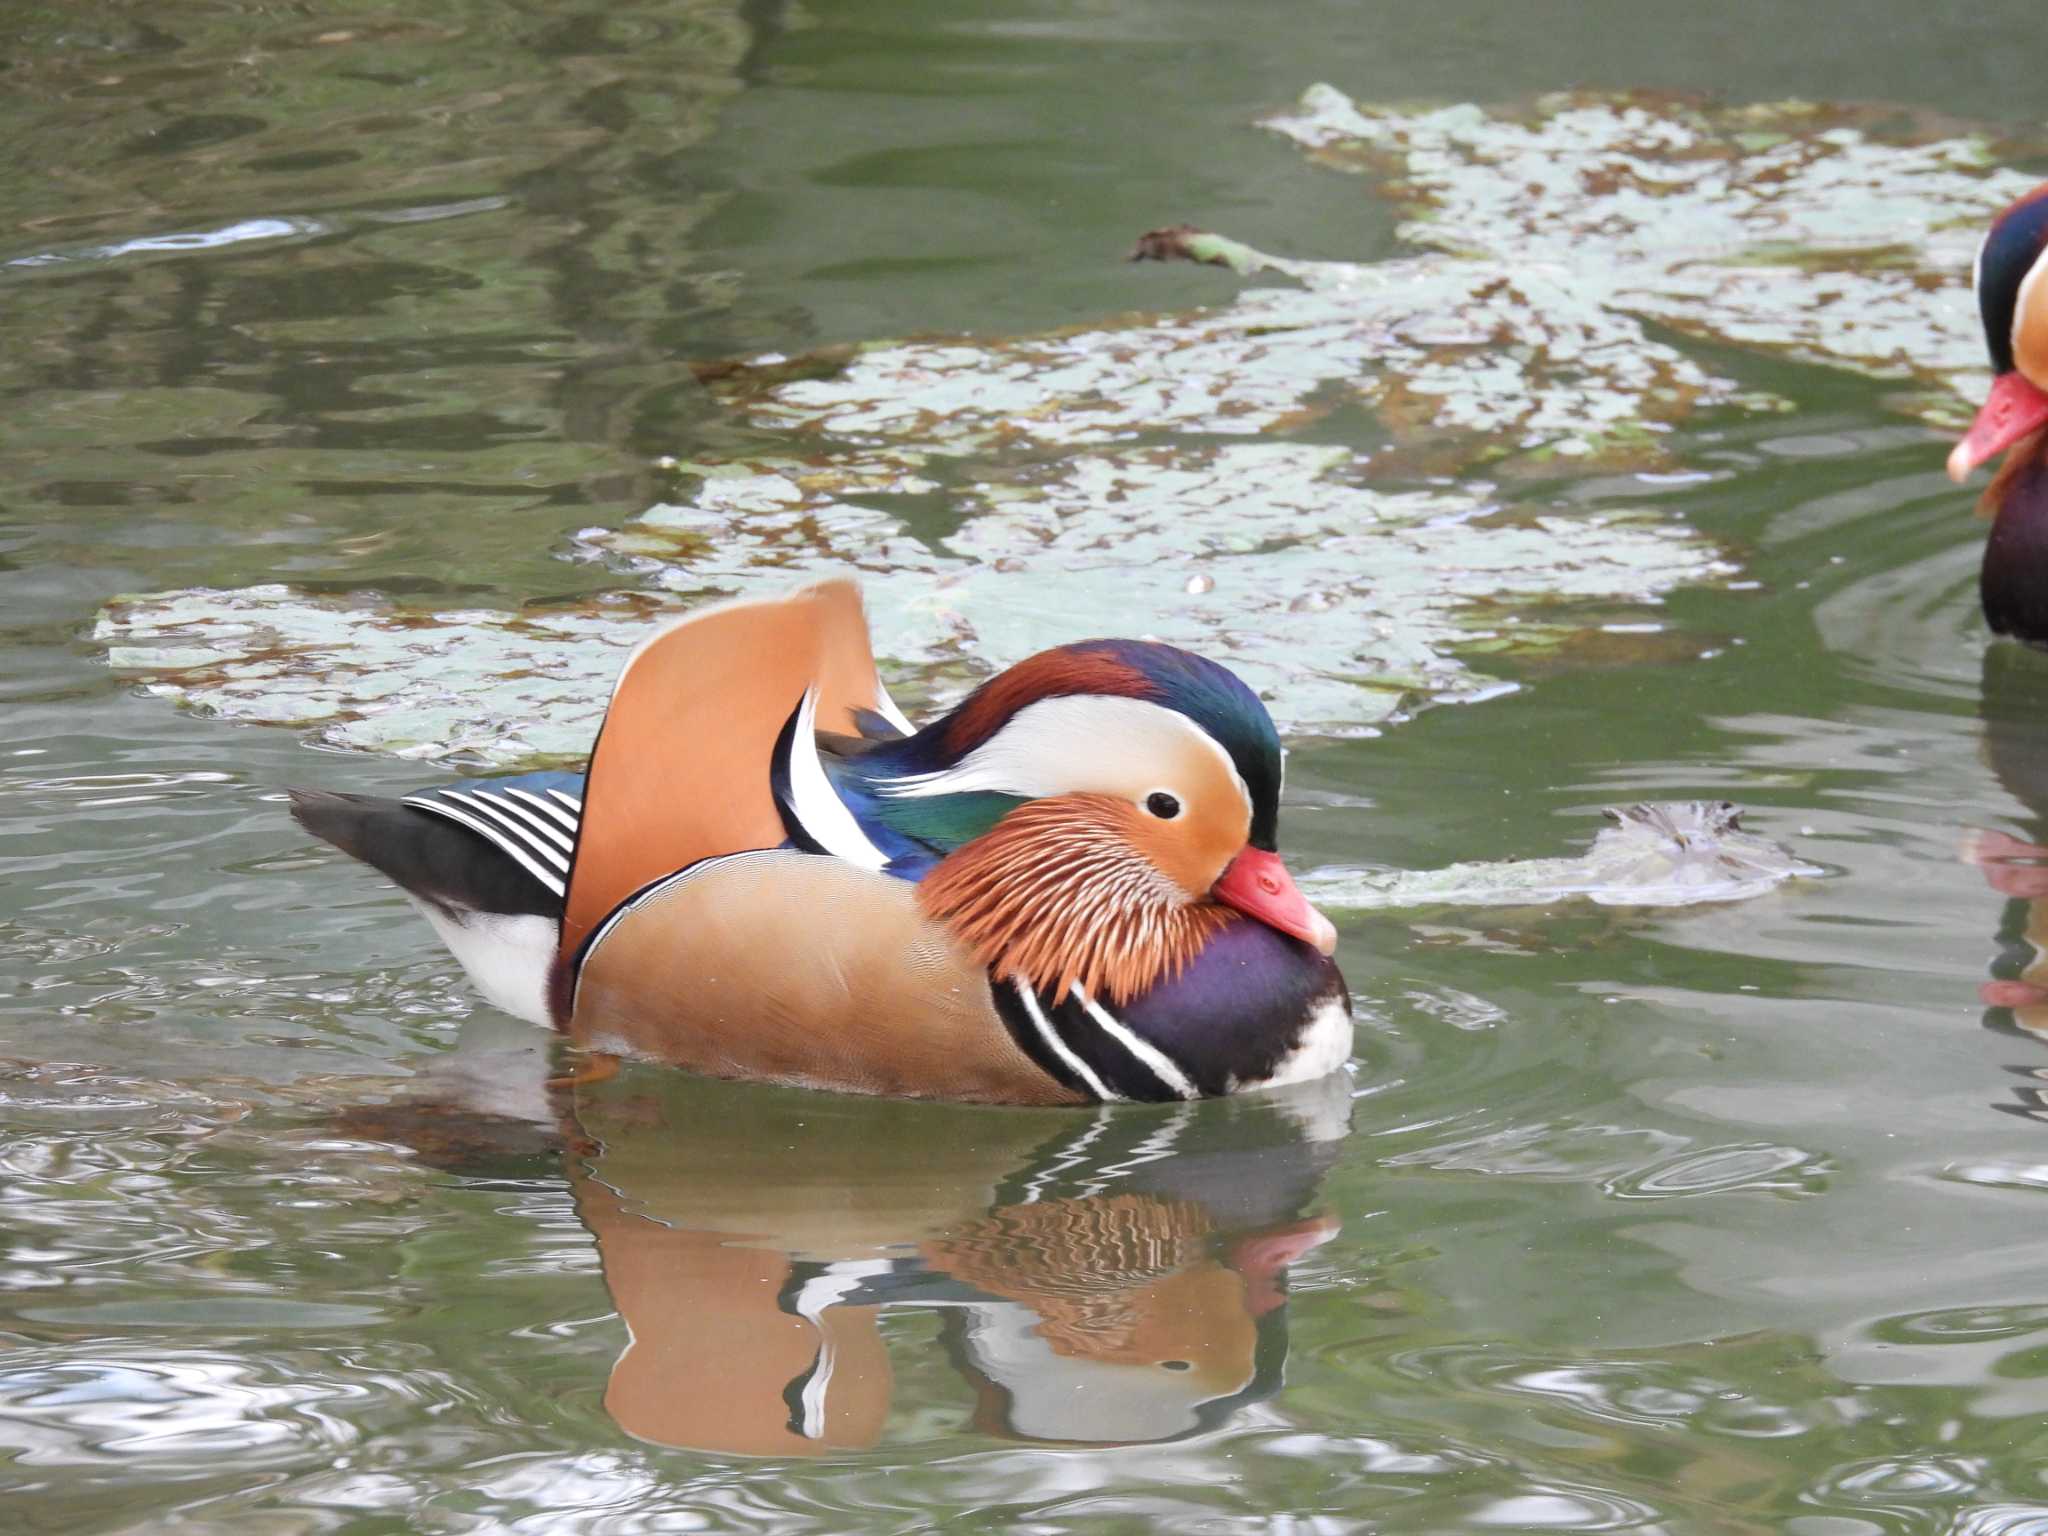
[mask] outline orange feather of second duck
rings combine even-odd
[[[1349,1057],[1349,997],[1331,960],[1336,930],[1302,898],[1273,847],[1281,769],[1277,733],[1252,692],[1219,665],[1154,642],[1092,641],[1041,654],[994,678],[942,721],[910,733],[879,683],[856,587],[833,580],[778,599],[721,605],[686,618],[645,643],[628,659],[595,747],[566,894],[550,1007],[577,1040],[714,1074],[887,1094],[1028,1103],[1187,1098],[1322,1075]]]

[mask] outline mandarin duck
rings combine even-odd
[[[1992,631],[2048,646],[2048,468],[2048,313],[2048,182],[2004,209],[1991,224],[1977,256],[1973,281],[1995,379],[1987,399],[1948,460],[1948,473],[1957,482],[2003,450],[2012,450],[1980,500],[1981,510],[1993,520],[1980,574],[1981,603]]]
[[[1275,850],[1283,755],[1273,722],[1253,691],[1221,665],[1156,641],[1094,640],[1043,651],[988,680],[945,717],[913,730],[879,682],[857,587],[836,579],[772,600],[743,600],[696,610],[642,642],[625,660],[584,773],[539,773],[445,785],[396,799],[293,790],[293,813],[304,828],[393,879],[423,912],[488,1001],[598,1051],[654,1059],[705,1074],[884,1095],[1035,1104],[1188,1099],[1320,1077],[1348,1060],[1352,1035],[1348,993],[1334,962],[1335,928],[1303,898]]]

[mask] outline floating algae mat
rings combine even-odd
[[[1663,96],[1566,93],[1543,97],[1523,112],[1489,112],[1470,105],[1418,111],[1361,106],[1325,84],[1265,125],[1306,147],[1319,162],[1371,175],[1413,215],[1400,232],[1411,242],[1463,258],[1478,291],[1495,282],[1534,298],[1553,284],[1566,286],[1576,303],[1627,325],[1641,318],[1714,342],[1785,351],[1808,361],[1934,386],[1927,408],[1945,419],[1983,388],[1982,334],[1968,279],[1988,216],[2036,185],[2037,177],[1999,167],[1982,137],[1954,135],[1902,141],[1882,136],[1887,114],[1794,102],[1711,108]],[[1632,389],[1627,357],[1578,359],[1622,394]],[[1454,367],[1427,386],[1456,402],[1461,394]],[[1624,353],[1661,358],[1665,351],[1639,332]],[[1723,382],[1710,381],[1704,396],[1725,399]],[[1546,362],[1572,363],[1553,349]]]
[[[1676,907],[1746,899],[1794,877],[1821,877],[1827,871],[1796,858],[1770,839],[1742,829],[1740,810],[1729,802],[1672,802],[1607,808],[1609,822],[1583,856],[1461,864],[1421,871],[1321,868],[1302,878],[1302,889],[1319,905],[1339,909],[1546,905],[1578,897],[1603,906]]]
[[[1703,412],[1781,408],[1685,352],[1688,335],[1912,382],[1921,414],[1954,414],[1975,382],[1979,346],[1966,282],[1976,230],[2027,178],[1986,169],[1986,147],[1970,137],[1888,143],[1853,115],[1799,106],[1713,110],[1639,97],[1551,97],[1522,112],[1369,109],[1321,85],[1268,126],[1414,210],[1405,232],[1427,254],[1373,265],[1277,260],[1230,239],[1192,233],[1151,255],[1186,255],[1277,278],[1212,311],[1119,320],[1029,336],[888,343],[795,359],[773,354],[699,369],[732,420],[777,443],[761,455],[674,464],[675,494],[620,527],[584,530],[564,555],[603,562],[635,590],[556,610],[444,612],[267,587],[136,596],[109,606],[96,630],[114,665],[170,698],[235,718],[307,727],[332,744],[491,765],[580,756],[621,653],[654,621],[691,603],[853,569],[863,577],[891,684],[929,707],[1036,648],[1104,630],[1156,636],[1225,658],[1258,687],[1290,734],[1357,734],[1419,705],[1479,698],[1499,687],[1468,659],[1559,652],[1586,634],[1657,626],[1651,610],[1672,589],[1734,575],[1728,556],[1678,519],[1629,502],[1625,478],[1578,485],[1568,507],[1545,499],[1563,474],[1687,468],[1685,427]],[[1387,439],[1370,450],[1308,440],[1345,406],[1367,410]]]
[[[1674,585],[1733,572],[1705,540],[1641,513],[1504,516],[1469,497],[1445,493],[1386,494],[1329,479],[1349,461],[1343,450],[1252,443],[1200,449],[1163,466],[1151,450],[1070,460],[1040,494],[996,500],[936,550],[911,543],[886,515],[833,503],[825,474],[769,469],[709,475],[690,503],[658,506],[625,530],[586,538],[645,567],[651,584],[704,597],[787,586],[796,578],[859,570],[891,683],[933,702],[960,692],[982,673],[1044,647],[1105,630],[1149,635],[1224,658],[1267,697],[1283,731],[1340,734],[1369,727],[1411,700],[1461,699],[1498,686],[1458,660],[1459,646],[1543,652],[1604,621],[1628,619]],[[570,610],[417,612],[268,588],[158,595],[111,604],[96,629],[113,662],[166,695],[238,719],[314,727],[328,744],[495,765],[584,754],[625,649],[686,603],[601,599]]]
[[[671,616],[674,607],[640,597],[600,598],[574,608],[523,614],[474,609],[422,614],[359,599],[321,600],[279,584],[228,591],[202,589],[117,602],[103,613],[96,630],[114,666],[149,679],[150,690],[234,720],[312,728],[325,744],[410,757],[493,765],[586,757],[612,682],[627,653],[657,616]]]

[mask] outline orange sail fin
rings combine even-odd
[[[777,736],[808,687],[818,687],[817,725],[822,730],[854,734],[856,709],[892,713],[877,676],[860,594],[854,581],[834,578],[775,599],[728,602],[693,612],[645,641],[631,654],[618,680],[590,763],[576,851],[567,888],[561,952],[572,956],[618,904],[646,883],[706,857],[779,845],[785,833],[770,787],[770,764]]]

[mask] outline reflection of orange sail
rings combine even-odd
[[[870,1310],[837,1309],[824,1314],[822,1325],[777,1306],[791,1273],[787,1257],[767,1249],[740,1245],[722,1233],[670,1229],[624,1209],[613,1192],[587,1179],[578,1181],[579,1212],[598,1240],[608,1287],[631,1336],[612,1370],[604,1407],[627,1432],[648,1442],[757,1455],[808,1455],[872,1445],[880,1438],[891,1393],[890,1368]],[[831,1397],[805,1419],[794,1413],[782,1389],[812,1371],[821,1354],[832,1356]]]
[[[648,1442],[741,1454],[810,1454],[875,1444],[883,1435],[896,1388],[878,1320],[890,1308],[937,1311],[976,1399],[975,1423],[988,1432],[1054,1441],[1144,1441],[1189,1433],[1278,1385],[1284,1265],[1337,1230],[1333,1220],[1296,1218],[1331,1157],[1349,1111],[1342,1083],[1307,1096],[1084,1116],[912,1106],[926,1143],[876,1133],[887,1106],[821,1106],[817,1099],[649,1073],[578,1090],[577,1129],[603,1150],[570,1160],[580,1214],[597,1238],[607,1284],[629,1334],[604,1401],[623,1429]],[[1236,1223],[1228,1229],[1203,1192],[1212,1180],[1226,1190]],[[719,1123],[745,1100],[745,1139],[720,1139]]]

